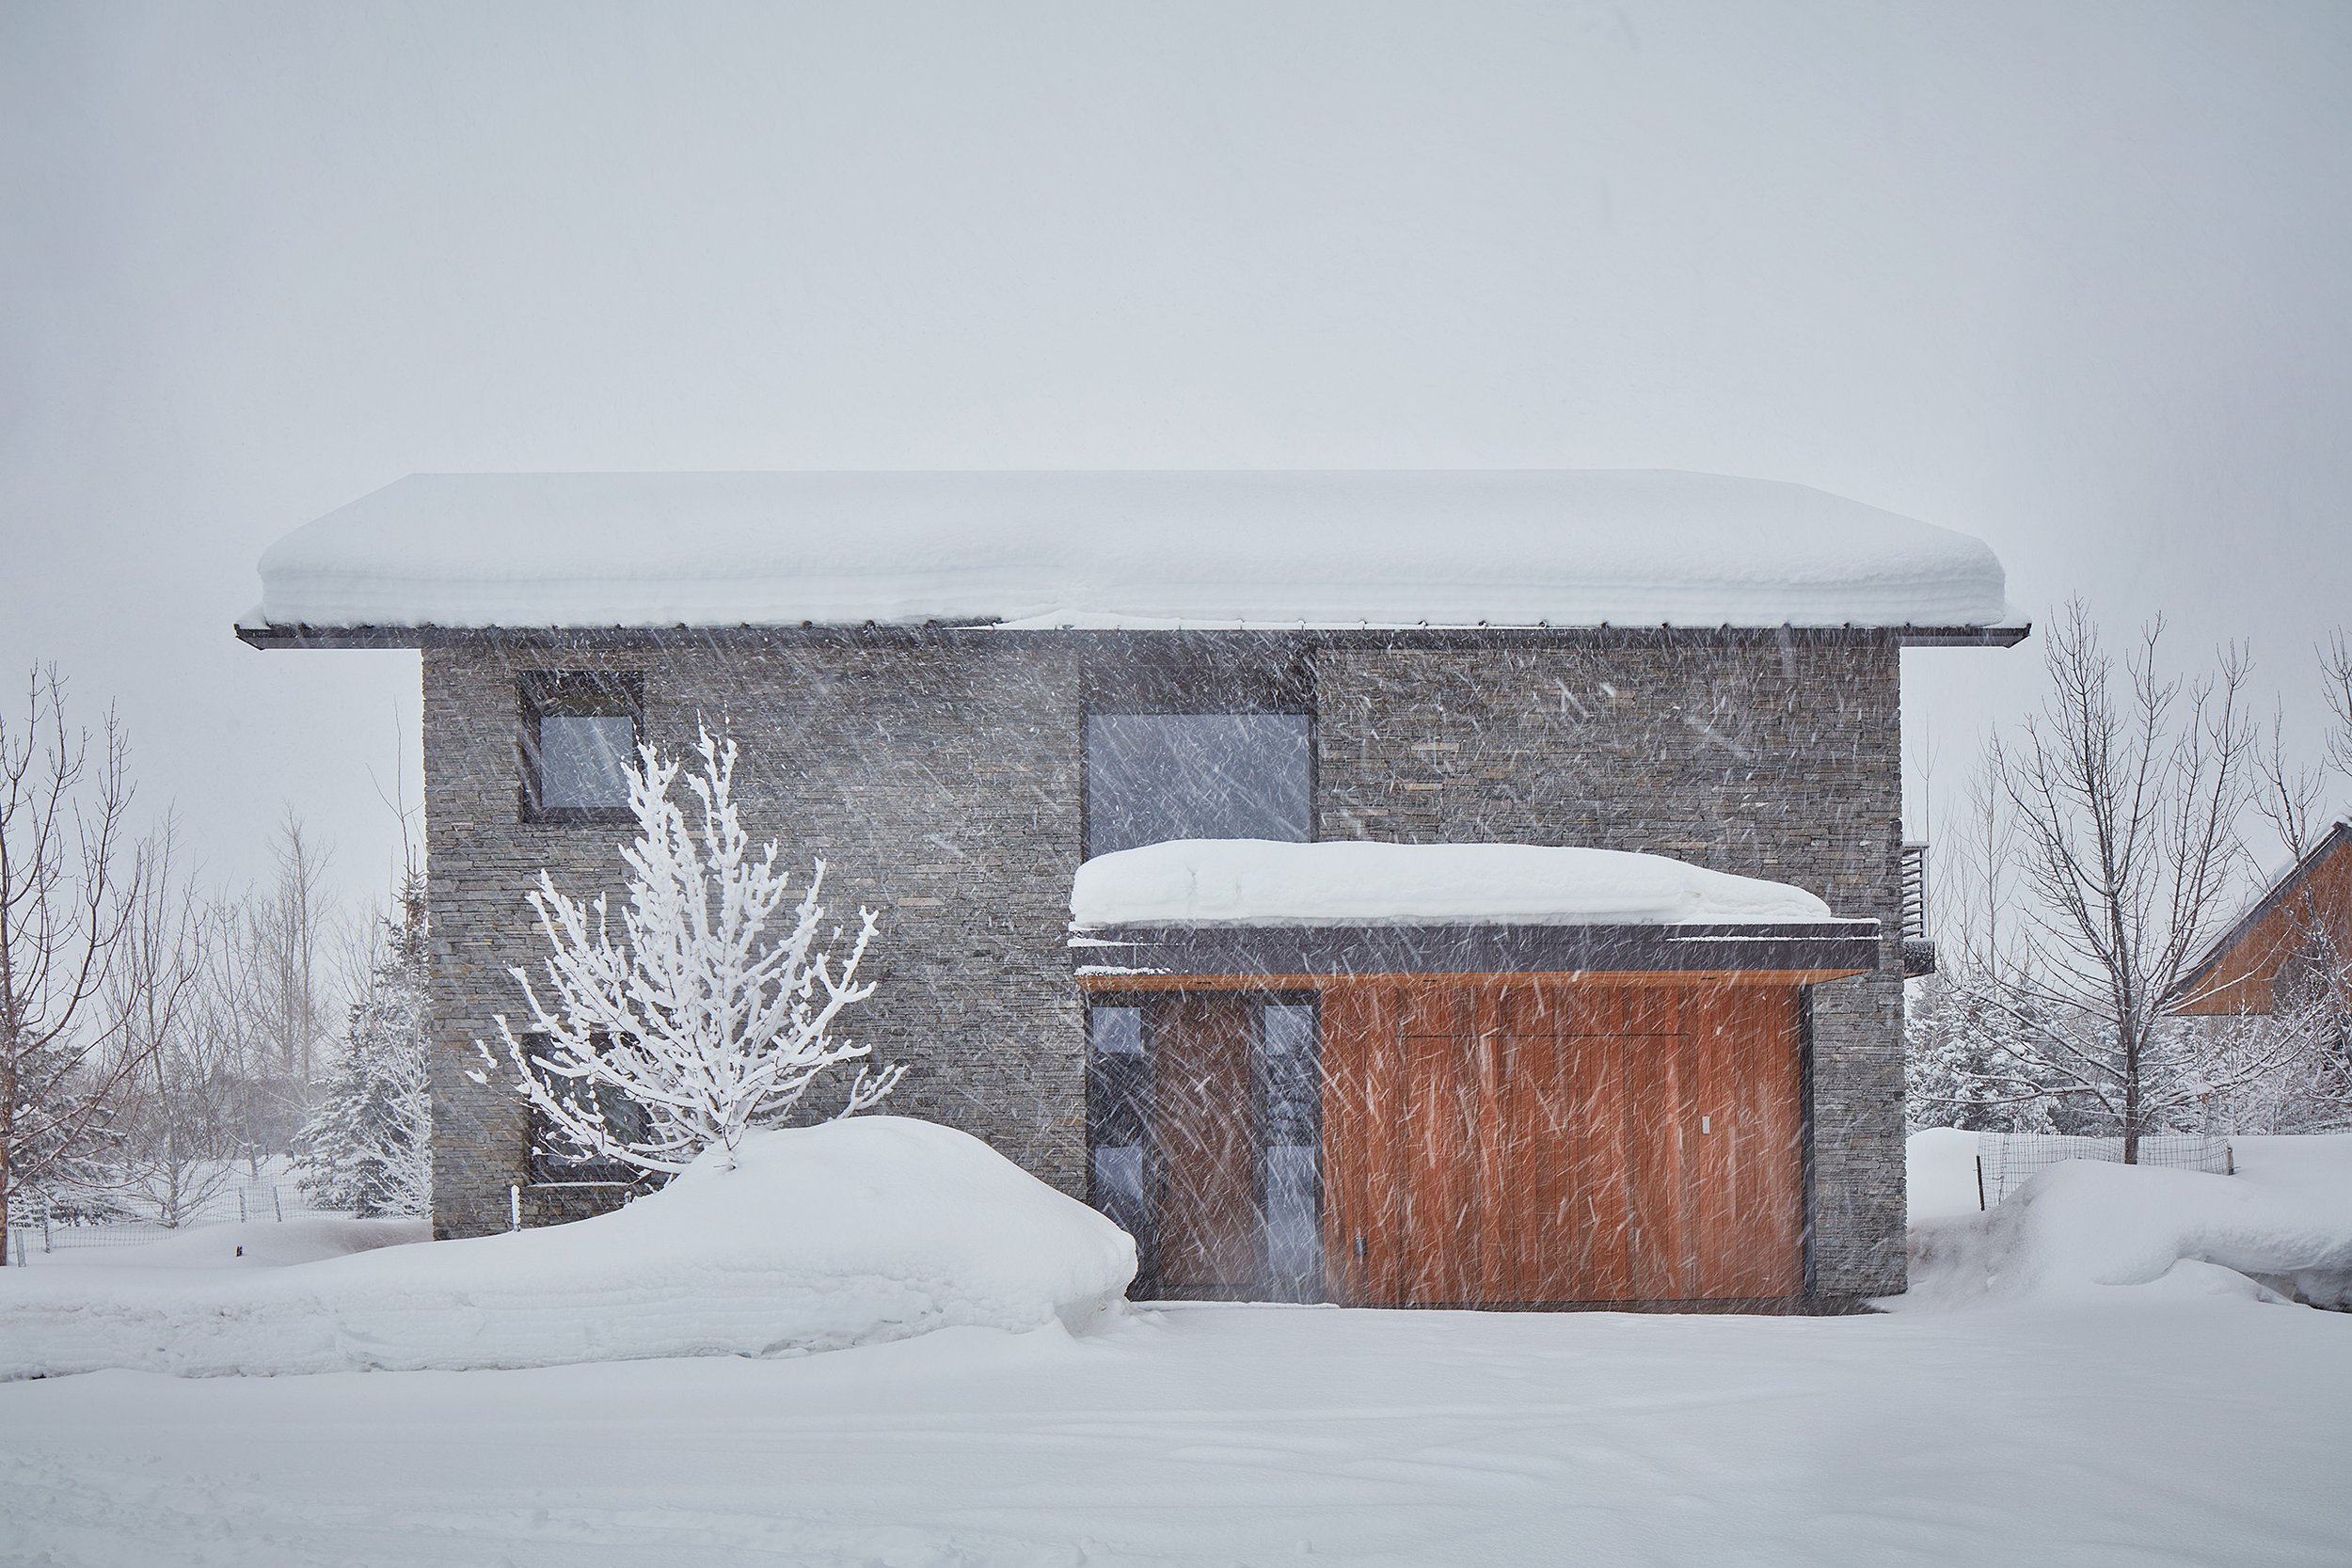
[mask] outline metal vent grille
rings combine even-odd
[[[1906,843],[1901,846],[1900,879],[1901,882],[1900,935],[1906,940],[1926,940],[1928,936],[1926,916],[1928,857],[1929,845],[1922,843]]]

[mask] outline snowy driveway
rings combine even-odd
[[[672,1360],[526,1370],[191,1380],[112,1371],[0,1386],[0,1560],[11,1564],[542,1564],[787,1562],[889,1565],[1207,1563],[2340,1564],[2352,1558],[2352,1495],[2342,1464],[2352,1427],[2352,1317],[2224,1298],[2150,1301],[2132,1291],[2110,1307],[1922,1313],[1835,1320],[1409,1313],[1217,1307],[1170,1307],[1092,1341],[969,1330],[792,1361]]]

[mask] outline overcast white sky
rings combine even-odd
[[[417,721],[414,654],[255,653],[231,641],[262,546],[302,522],[411,470],[846,467],[1680,467],[1800,481],[1986,537],[2029,612],[2079,591],[2116,626],[2165,609],[2184,652],[2241,635],[2312,721],[2311,644],[2352,615],[2352,5],[1951,4],[607,6],[0,4],[0,672],[54,657],[87,705],[119,701],[150,800],[172,799],[216,875],[258,874],[269,824],[288,803],[335,842],[346,891],[373,893],[397,843],[386,787]],[[1911,655],[1909,718],[1956,774],[1982,724],[2015,711],[2033,688],[2033,648]]]

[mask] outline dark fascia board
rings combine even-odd
[[[2295,894],[2312,874],[2339,849],[2352,843],[2352,821],[2337,821],[2317,845],[2282,876],[2254,905],[2207,948],[2164,996],[2163,1005],[2176,1007],[2194,997],[2221,963],[2270,914]]]
[[[910,626],[869,624],[860,626],[607,627],[314,626],[307,625],[239,624],[236,638],[256,648],[380,649],[489,645],[564,650],[644,650],[680,645],[916,643],[956,641],[1146,643],[1167,639],[1263,642],[1269,640],[1336,648],[1381,648],[1644,646],[1677,644],[1891,642],[1904,647],[2012,646],[2029,635],[2030,624],[1990,626],[1441,626],[1390,628],[1006,628],[985,624],[927,623]]]
[[[1880,962],[1881,925],[1874,919],[1798,924],[1622,926],[1422,926],[1108,927],[1074,932],[1070,942],[1073,963],[1080,974],[1287,975],[1305,974],[1707,973],[1875,970]]]

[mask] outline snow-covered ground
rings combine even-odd
[[[117,1246],[66,1246],[46,1254],[36,1244],[27,1250],[26,1264],[42,1269],[162,1270],[179,1271],[270,1269],[430,1240],[431,1221],[422,1218],[387,1217],[364,1219],[347,1215],[304,1214],[278,1221],[232,1222],[197,1226]]]
[[[1918,1300],[1886,1315],[1824,1319],[1382,1312],[1225,1305],[1144,1309],[1094,1335],[956,1328],[834,1354],[776,1360],[711,1356],[508,1370],[190,1379],[120,1370],[0,1385],[0,1562],[89,1564],[641,1564],[646,1561],[889,1565],[1273,1563],[2341,1564],[2352,1558],[2352,1499],[2341,1458],[2352,1432],[2352,1316],[2264,1302],[2253,1292],[2080,1284],[2060,1290]],[[2254,1198],[2352,1193],[2352,1140],[2245,1140],[2239,1179],[2186,1177]],[[1922,1221],[1971,1227],[1974,1199],[1921,1182]],[[2060,1171],[2039,1207],[2077,1208],[2080,1171]],[[1914,1148],[1915,1172],[1939,1162],[1934,1139]]]
[[[1203,1306],[1147,1313],[1096,1339],[954,1329],[911,1341],[790,1361],[693,1359],[495,1372],[189,1380],[116,1371],[0,1386],[0,1466],[16,1563],[265,1565],[290,1563],[591,1565],[661,1562],[834,1564],[2343,1564],[2352,1544],[2352,1499],[2341,1461],[2352,1420],[2352,1318],[2210,1297],[2129,1311],[1974,1312],[1820,1320],[1381,1312]]]

